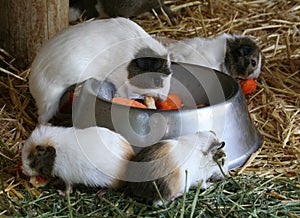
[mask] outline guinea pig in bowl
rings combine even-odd
[[[115,91],[113,86],[101,81],[90,79],[85,82],[82,87],[78,96],[74,102],[72,117],[73,125],[79,128],[85,128],[91,126],[100,126],[109,128],[114,130],[122,135],[134,146],[136,151],[143,147],[157,143],[159,141],[197,132],[198,131],[211,131],[215,132],[218,138],[226,143],[225,151],[229,161],[229,169],[233,169],[244,164],[248,157],[260,147],[262,143],[261,136],[251,121],[244,96],[237,82],[229,76],[215,70],[197,65],[173,63],[171,67],[173,74],[171,82],[170,93],[176,93],[182,100],[182,108],[179,110],[159,110],[136,108],[110,102],[113,96]],[[204,104],[206,107],[197,107]]]

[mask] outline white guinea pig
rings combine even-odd
[[[91,21],[72,26],[59,33],[43,45],[33,62],[29,79],[29,85],[30,91],[36,102],[39,117],[38,119],[39,123],[45,123],[49,121],[57,111],[60,99],[66,89],[70,86],[84,81],[90,78],[94,78],[102,81],[105,80],[114,84],[117,89],[117,96],[130,98],[145,95],[164,100],[169,92],[171,75],[170,62],[167,49],[160,43],[145,32],[140,26],[126,18],[114,18],[108,19]]]
[[[189,39],[184,39],[174,43],[169,44],[168,48],[171,54],[171,61],[188,63],[206,66],[228,74],[235,78],[242,79],[255,79],[260,75],[261,69],[261,61],[262,57],[260,49],[258,45],[254,40],[247,36],[232,35],[226,34],[222,34],[213,38],[205,38],[197,37]]]
[[[210,184],[208,180],[221,179],[223,175],[216,161],[219,160],[225,173],[228,171],[228,165],[224,151],[222,149],[226,143],[222,142],[219,142],[213,132],[199,132],[189,135],[181,136],[175,139],[164,140],[156,144],[143,149],[131,159],[132,162],[145,163],[149,163],[146,165],[142,165],[142,167],[128,167],[127,174],[129,180],[133,180],[126,185],[127,190],[136,195],[147,199],[153,201],[154,205],[161,205],[162,203],[153,183],[154,180],[162,197],[162,198],[168,202],[183,194],[186,186],[187,192],[190,187],[197,187],[199,182],[203,182],[201,188],[207,188]],[[186,176],[186,170],[187,172],[187,179]],[[141,175],[137,177],[136,175]]]
[[[125,173],[128,160],[134,155],[132,148],[128,142],[120,135],[108,129],[99,127],[93,127],[82,129],[60,127],[48,126],[43,125],[36,128],[31,135],[26,141],[22,149],[22,167],[24,174],[30,176],[57,177],[62,179],[65,183],[68,191],[73,184],[83,184],[87,186],[94,186],[118,188]]]

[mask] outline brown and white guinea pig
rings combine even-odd
[[[247,36],[232,35],[226,34],[222,34],[211,39],[198,37],[188,39],[184,39],[174,43],[169,44],[168,48],[171,54],[171,61],[188,63],[206,66],[220,71],[230,75],[235,78],[240,79],[255,79],[260,75],[262,54],[258,45],[251,37]]]
[[[33,62],[29,79],[29,89],[36,102],[38,110],[38,119],[39,123],[47,123],[55,114],[58,109],[60,98],[68,87],[82,82],[88,79],[93,78],[103,81],[105,80],[115,85],[118,97],[124,97],[131,98],[143,95],[153,97],[157,99],[165,100],[170,88],[171,72],[169,55],[167,49],[159,42],[146,33],[140,26],[126,18],[110,18],[112,19],[95,20],[75,25],[68,28],[59,33],[44,44],[35,58]]]
[[[162,204],[153,182],[154,180],[163,199],[168,202],[180,196],[184,193],[186,186],[186,192],[191,187],[197,187],[202,180],[202,189],[206,188],[211,184],[208,180],[215,180],[223,178],[223,174],[215,160],[220,160],[224,172],[228,172],[228,165],[225,153],[222,149],[226,143],[219,142],[214,132],[196,132],[198,133],[183,136],[173,139],[165,140],[143,149],[131,159],[131,164],[138,161],[138,165],[128,165],[127,178],[130,182],[125,186],[129,192],[152,201],[154,205],[160,205]]]
[[[171,20],[173,17],[171,10],[164,4],[164,0],[104,0],[71,0],[70,3],[69,17],[69,21],[73,21],[79,19],[82,14],[84,18],[89,19],[95,17],[105,18],[110,17],[124,17],[129,18],[137,16],[142,14],[146,12],[150,12],[153,8],[157,13],[162,14],[161,7],[168,16]]]
[[[57,177],[62,179],[65,183],[68,191],[73,184],[83,184],[87,186],[93,186],[118,188],[122,183],[128,160],[134,155],[132,148],[128,142],[120,135],[108,129],[99,127],[91,127],[84,129],[80,129],[42,125],[36,128],[31,135],[26,141],[22,149],[22,169],[25,175],[31,176],[52,177]]]

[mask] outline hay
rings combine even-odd
[[[253,217],[270,215],[295,217],[299,216],[300,206],[300,166],[300,34],[300,1],[270,1],[266,0],[246,1],[191,1],[175,0],[166,2],[174,13],[175,25],[171,25],[165,16],[147,15],[133,19],[138,23],[149,33],[157,36],[175,39],[198,36],[212,37],[219,34],[224,33],[251,35],[255,37],[261,46],[264,58],[262,72],[258,80],[258,90],[252,95],[247,97],[248,106],[252,120],[264,138],[263,146],[251,156],[245,165],[231,173],[231,178],[196,196],[193,191],[186,196],[184,210],[186,214],[193,214],[199,216],[253,216]],[[23,177],[15,166],[20,160],[19,146],[28,136],[35,126],[37,115],[33,100],[29,93],[27,80],[30,69],[21,70],[14,66],[13,55],[0,49],[0,132],[1,136],[0,147],[1,184],[0,195],[0,215],[8,215],[23,216],[27,214],[34,216],[65,216],[69,213],[65,200],[59,197],[51,187],[43,189],[34,189],[28,183],[28,179]],[[182,198],[165,208],[157,209],[137,202],[126,196],[122,196],[118,193],[110,192],[99,198],[92,192],[78,191],[71,197],[72,207],[77,215],[83,214],[93,216],[133,216],[137,215],[154,217],[160,214],[167,217],[182,215]],[[47,203],[57,205],[50,208]],[[192,200],[197,197],[197,204]]]

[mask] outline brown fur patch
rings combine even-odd
[[[167,200],[169,200],[179,193],[181,186],[180,188],[181,183],[180,178],[181,180],[180,173],[180,168],[175,168],[177,169],[168,176],[164,178],[167,180],[165,181],[169,183],[169,188],[171,191],[169,196],[164,198]]]
[[[119,170],[121,178],[122,178],[123,175],[124,177],[127,169],[128,163],[127,164],[126,160],[130,161],[134,156],[135,154],[131,146],[127,141],[123,141],[120,146],[125,150],[125,153],[123,157],[124,161],[124,164],[121,165]],[[116,180],[109,186],[112,188],[117,189],[123,187],[126,183],[125,181],[117,180]]]
[[[148,170],[152,177],[155,178],[159,177],[161,175],[166,173],[166,169],[172,170],[169,174],[161,178],[156,179],[155,182],[161,195],[165,200],[169,200],[177,194],[180,189],[180,173],[179,169],[176,164],[171,155],[169,155],[174,145],[164,142],[160,142],[156,144],[145,148],[140,151],[136,156],[131,159],[131,161],[138,162],[148,162],[160,159],[159,164],[155,164],[154,169],[145,169],[146,171]],[[146,198],[149,200],[159,200],[159,196],[156,190],[153,181],[137,182],[129,182],[127,186],[128,190],[138,196]]]
[[[125,160],[129,160],[134,157],[135,154],[131,145],[126,141],[124,141],[121,145],[124,149],[125,150],[125,154],[124,158]]]
[[[123,187],[126,183],[123,181],[119,180],[115,180],[109,187],[114,189],[118,189]]]
[[[51,146],[37,145],[31,150],[28,156],[28,158],[30,161],[30,167],[32,168],[40,174],[38,175],[45,176],[51,176],[53,168],[54,162],[56,155],[56,149]]]

